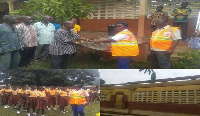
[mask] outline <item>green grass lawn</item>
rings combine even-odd
[[[70,57],[70,58],[68,62],[68,69],[118,69],[118,65],[117,60],[116,58],[110,57],[108,57],[108,60],[105,58],[104,59],[105,61],[99,60],[102,58],[103,54],[107,54],[107,56],[111,55],[108,53],[108,54],[104,52],[100,52],[96,50],[88,49],[79,47],[79,49],[77,55],[74,57]],[[172,68],[179,69],[199,69],[200,67],[200,61],[199,63],[200,57],[200,51],[196,50],[189,50],[183,52],[177,53],[177,57],[171,59]],[[35,63],[32,61],[29,67],[24,67],[21,69],[40,69],[38,70],[45,69],[50,69],[50,57],[47,61],[43,61],[36,63]],[[131,69],[150,69],[152,68],[151,65],[149,58],[148,58],[146,62],[143,62],[131,61],[130,66]],[[109,58],[110,58],[112,59],[109,60]]]
[[[117,59],[107,60],[109,61],[104,61],[100,60],[102,54],[104,54],[104,52],[100,52],[95,50],[83,48],[79,48],[78,52],[75,57],[70,57],[69,61],[68,62],[68,69],[118,69]],[[46,61],[41,61],[37,63],[36,63],[32,61],[29,67],[24,67],[21,69],[50,69],[51,64],[50,63],[50,58]],[[144,63],[138,62],[136,62],[132,61],[131,64],[130,63],[132,69],[145,68],[150,68],[150,63],[148,61]]]
[[[97,54],[89,52],[90,53],[83,52],[85,53],[81,53],[79,52],[74,58],[72,55],[68,61],[68,66],[67,64],[68,69],[107,69],[118,68],[117,65],[117,61],[113,60],[115,61],[104,62],[99,60],[99,56]],[[29,67],[23,67],[23,69],[50,69],[51,64],[50,62],[50,58],[46,61],[41,61],[37,63],[33,62],[32,61]]]
[[[85,116],[95,116],[97,115],[95,114],[100,112],[100,103],[98,102],[94,102],[90,104],[91,105],[86,106],[84,112],[85,110]],[[21,114],[16,114],[16,111],[18,110],[14,109],[4,109],[2,105],[0,107],[0,116],[26,116],[26,112],[22,112]],[[70,106],[67,106],[65,109],[69,111],[70,112],[68,112],[64,114],[62,114],[58,111],[51,111],[45,110],[45,116],[73,116],[73,114]],[[58,106],[57,107],[58,109]]]

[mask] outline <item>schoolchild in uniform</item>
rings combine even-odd
[[[3,97],[2,95],[3,98],[3,103],[4,101],[3,105],[4,103],[4,108],[9,108],[11,106],[8,105],[8,101],[12,91],[9,86],[6,86],[4,90],[2,91]]]
[[[69,100],[68,95],[67,88],[65,87],[64,86],[60,92],[59,93],[59,97],[60,95],[59,100],[60,112],[62,113],[66,113],[66,111],[64,109],[66,108],[64,107],[68,105],[68,98]]]
[[[53,110],[58,110],[55,108],[56,102],[56,91],[54,86],[52,86],[49,91],[49,95],[50,93],[49,98],[48,104],[49,102],[48,106],[48,110],[51,110],[51,104],[53,106]]]
[[[20,110],[21,106],[25,107],[26,99],[25,93],[26,89],[24,86],[22,87],[18,90],[18,94],[19,98],[18,103],[17,114],[20,114],[22,112]]]
[[[9,98],[8,102],[11,108],[14,104],[14,108],[16,109],[17,108],[17,104],[19,103],[17,103],[19,99],[19,97],[17,93],[18,93],[18,87],[14,86],[12,89],[11,96]]]
[[[45,109],[47,108],[47,104],[48,100],[45,92],[45,88],[41,87],[40,88],[37,94],[38,95],[37,100],[36,108],[37,112],[37,116],[39,116],[39,112],[41,109],[41,113],[42,115],[40,116],[44,116]]]
[[[37,100],[37,87],[35,86],[31,86],[31,89],[29,93],[28,100],[26,101],[27,115],[27,116],[31,116],[30,109],[31,107],[33,111],[33,115],[36,115],[35,111]]]

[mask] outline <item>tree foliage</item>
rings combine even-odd
[[[100,79],[100,85],[105,85],[106,81],[102,79]]]
[[[152,69],[139,69],[140,72],[144,71],[144,74],[148,73],[150,75],[151,73],[151,82],[154,83],[155,83],[156,79],[156,72]]]
[[[98,70],[82,69],[72,70],[73,69],[69,70],[14,70],[4,71],[0,71],[2,74],[0,74],[0,77],[2,76],[4,77],[0,78],[2,81],[3,79],[4,84],[19,85],[35,85],[42,86],[40,85],[49,86],[73,86],[79,84],[88,85],[92,85],[92,82],[96,79],[94,78],[99,78],[99,72]]]
[[[33,19],[40,20],[42,16],[48,15],[50,16],[54,16],[57,21],[63,21],[61,22],[68,20],[72,18],[86,18],[93,10],[95,8],[94,5],[90,4],[86,4],[82,1],[84,0],[27,0],[25,4],[21,6],[21,9],[17,10],[15,10],[12,14],[18,15],[22,15],[31,16]]]
[[[139,69],[140,72],[144,71],[144,75],[145,74],[148,72],[149,75],[155,71],[152,69]]]

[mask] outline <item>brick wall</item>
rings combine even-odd
[[[115,24],[120,21],[127,22],[129,26],[129,30],[131,30],[135,36],[136,34],[137,36],[138,23],[138,19],[80,19],[80,24],[82,28],[82,30],[89,31],[107,31],[108,29],[108,25]],[[188,36],[191,36],[195,29],[197,18],[191,18],[189,19],[188,30]],[[151,35],[150,19],[147,19],[145,25],[145,31],[146,35]],[[169,19],[169,22],[168,22],[171,26],[173,23],[173,19]]]
[[[138,109],[141,110],[153,111],[162,112],[168,112],[188,114],[196,114],[200,115],[200,105],[198,104],[180,104],[164,103],[141,103],[129,102],[128,107],[129,111]]]

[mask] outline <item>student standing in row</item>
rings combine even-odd
[[[59,100],[58,104],[60,107],[60,112],[62,113],[66,113],[65,109],[64,111],[65,107],[66,105],[67,107],[69,99],[68,96],[67,88],[66,87],[62,87],[60,91],[59,92],[59,97],[60,95],[58,102]]]
[[[38,97],[37,95],[36,111],[37,116],[39,116],[39,113],[41,109],[41,116],[44,116],[45,110],[47,107],[47,101],[48,103],[47,97],[45,92],[45,88],[41,87],[37,92]]]

